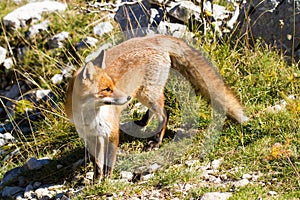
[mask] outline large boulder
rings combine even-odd
[[[243,6],[242,12],[239,19],[240,25],[239,30],[241,31],[240,34],[245,35],[245,34],[251,39],[255,40],[261,38],[269,44],[275,45],[289,56],[293,55],[297,62],[300,58],[300,13],[300,0],[288,0],[284,1],[280,0],[253,0],[251,1],[247,1]]]
[[[42,15],[44,12],[48,13],[60,11],[64,11],[67,7],[67,5],[66,4],[54,1],[45,1],[41,2],[35,2],[29,3],[23,6],[16,9],[7,15],[3,18],[3,24],[9,29],[16,29],[20,27],[25,27],[29,22],[36,21],[40,20]]]

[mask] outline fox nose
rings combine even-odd
[[[127,100],[128,102],[131,98],[129,95],[127,98]]]

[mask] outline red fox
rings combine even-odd
[[[167,116],[164,109],[164,87],[168,78],[170,67],[178,71],[189,80],[196,90],[209,100],[213,101],[216,106],[226,112],[226,115],[240,123],[248,122],[248,118],[245,114],[239,101],[225,84],[210,62],[204,56],[181,39],[170,36],[160,35],[149,36],[130,39],[106,51],[102,51],[95,59],[87,63],[77,71],[69,83],[67,94],[65,107],[66,113],[71,122],[73,122],[79,135],[84,141],[89,153],[95,158],[95,178],[100,180],[105,176],[111,176],[116,157],[116,153],[119,140],[119,118],[122,111],[131,100],[135,98],[144,105],[148,107],[149,111],[157,117],[159,123],[160,131],[157,138],[156,146],[160,146],[167,126]]]

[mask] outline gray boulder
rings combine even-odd
[[[42,2],[37,2],[29,3],[23,6],[16,9],[7,15],[3,18],[3,24],[9,29],[16,29],[20,27],[25,27],[28,23],[29,22],[37,21],[41,19],[41,15],[44,13],[48,13],[66,10],[67,6],[66,4],[54,1],[44,1]]]
[[[238,30],[240,30],[239,36],[240,35],[248,34],[248,37],[254,41],[259,38],[261,38],[269,44],[275,45],[289,56],[290,56],[294,53],[296,61],[300,59],[300,14],[299,16],[300,8],[300,0],[289,0],[285,1],[277,0],[263,0],[265,1],[257,0],[252,1],[248,1],[243,5],[242,12],[239,18],[240,26]],[[295,8],[293,7],[295,2]]]

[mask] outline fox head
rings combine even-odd
[[[81,90],[77,92],[86,97],[86,103],[92,103],[89,101],[94,101],[96,106],[107,105],[105,104],[118,105],[122,105],[128,102],[132,98],[117,88],[116,89],[114,81],[111,78],[105,71],[105,62],[104,60],[105,56],[105,52],[101,51],[99,55],[92,61],[88,62],[83,68],[81,72],[78,77]]]

